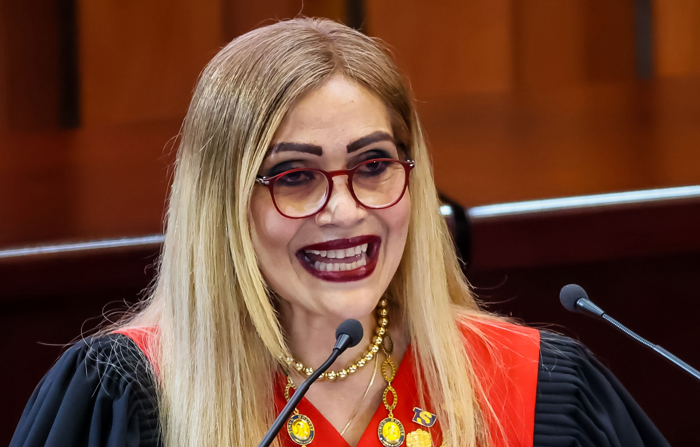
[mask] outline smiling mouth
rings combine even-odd
[[[339,239],[327,242],[306,246],[299,250],[296,255],[303,267],[313,276],[323,280],[334,282],[344,282],[361,280],[371,275],[377,264],[381,237],[372,235],[367,235],[344,239]]]

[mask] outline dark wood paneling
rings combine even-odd
[[[38,133],[20,133],[0,134],[0,247],[52,242],[141,235],[161,232],[165,201],[170,180],[169,171],[174,159],[179,121]]]
[[[61,88],[61,54],[60,37],[61,27],[58,2],[39,0],[16,1],[2,0],[0,4],[0,132],[10,129],[32,130],[58,128],[61,123],[60,110]]]
[[[475,217],[471,218],[472,238],[472,263],[476,270],[502,270],[587,262],[589,263],[667,254],[696,253],[700,251],[700,196],[691,199],[610,206],[597,206],[578,209],[537,212],[491,217]]]
[[[661,77],[684,77],[692,76],[696,77],[700,75],[700,3],[694,0],[674,1],[652,0],[652,23],[653,43],[652,47],[654,63],[654,75]]]
[[[78,18],[81,121],[83,127],[90,127],[129,123],[168,120],[181,120],[185,114],[199,73],[219,49],[223,39],[222,31],[221,2],[214,0],[164,0],[137,2],[77,0]]]
[[[347,24],[346,0],[266,0],[252,2],[236,1],[224,1],[222,5],[224,38],[227,42],[238,36],[256,28],[274,23],[281,20],[289,19],[300,16],[329,18]]]

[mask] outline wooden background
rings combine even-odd
[[[114,0],[92,1],[0,0],[0,249],[160,233],[178,130],[199,72],[223,44],[252,28],[301,14],[361,23],[365,33],[385,40],[413,88],[432,151],[438,188],[447,196],[467,207],[502,202],[700,184],[700,0],[482,0],[429,2],[414,0],[305,0],[208,0]],[[592,322],[555,310],[557,290],[567,282],[588,282],[599,296],[609,298],[619,320],[637,322],[636,329],[693,364],[700,367],[697,307],[700,248],[697,244],[698,203],[676,209],[660,208],[620,219],[614,213],[597,220],[575,220],[590,231],[575,240],[566,236],[571,221],[554,218],[473,224],[474,257],[469,274],[479,293],[496,309],[533,323],[546,322],[567,326],[606,360],[675,446],[700,444],[693,422],[699,387],[648,354],[626,349],[626,342]],[[158,244],[129,251],[0,261],[0,321],[8,334],[0,345],[2,354],[23,370],[2,377],[19,385],[8,393],[0,444],[9,439],[30,391],[61,350],[36,343],[65,343],[80,334],[81,325],[94,326],[106,302],[136,299],[153,271],[144,269],[157,255]],[[651,250],[610,249],[623,226],[601,246],[600,256],[576,259],[576,253],[583,253],[612,221],[649,230],[631,245],[644,246],[650,238],[659,238]],[[562,243],[572,243],[573,259],[554,255],[534,261],[526,249],[544,252]],[[629,311],[631,296],[645,297],[644,303]],[[668,233],[678,236],[670,249],[663,249]],[[518,252],[520,261],[505,262]]]

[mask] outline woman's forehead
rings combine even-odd
[[[309,92],[297,100],[284,117],[273,138],[271,148],[280,143],[303,143],[322,147],[330,145],[348,147],[356,146],[356,141],[378,132],[393,136],[391,121],[387,108],[381,99],[364,87],[341,76],[334,76],[320,87]]]

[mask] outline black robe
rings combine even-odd
[[[67,447],[71,446],[110,447],[160,446],[156,400],[153,384],[154,377],[146,359],[134,342],[124,335],[112,335],[101,338],[85,340],[76,344],[65,353],[39,384],[27,404],[9,447]],[[542,331],[535,412],[534,446],[628,447],[669,445],[657,429],[615,377],[583,346],[572,339]]]

